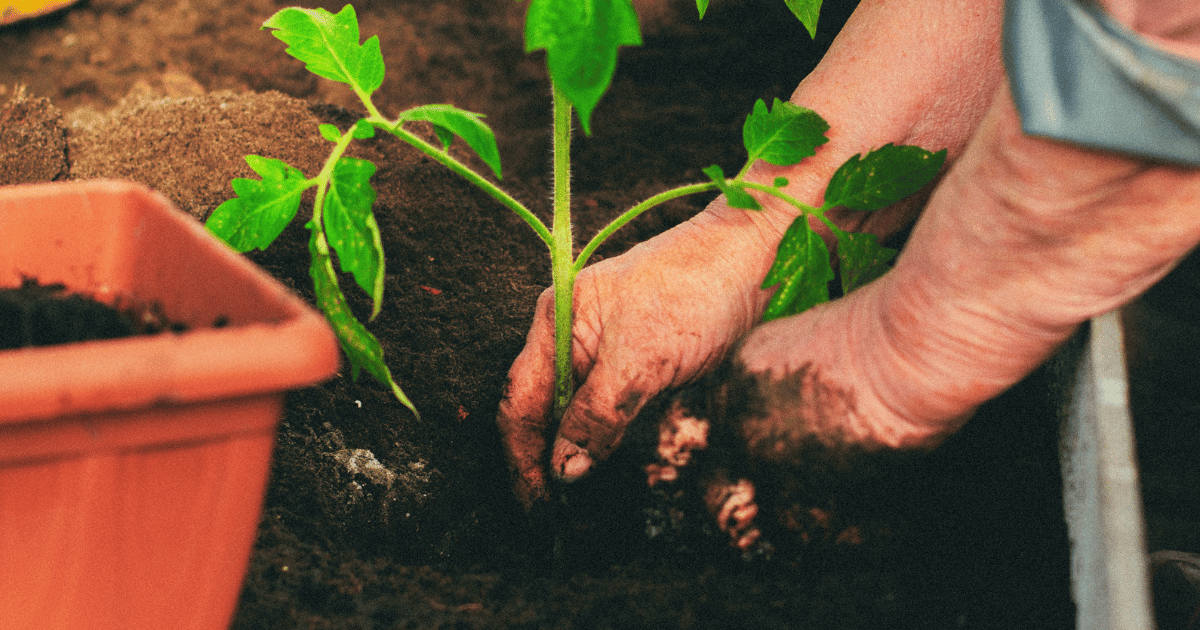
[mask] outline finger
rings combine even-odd
[[[497,420],[514,478],[515,493],[528,510],[535,501],[548,497],[544,465],[551,412],[554,372],[553,293],[548,289],[539,298],[533,322],[524,348],[512,365],[498,411]]]
[[[589,472],[595,463],[589,450],[577,444],[570,439],[561,436],[556,438],[551,460],[551,467],[560,479],[569,483],[581,478]]]
[[[740,479],[731,489],[731,493],[722,505],[717,518],[718,527],[736,536],[748,527],[758,512],[758,508],[754,501],[754,486],[746,479]]]
[[[625,429],[650,398],[670,385],[670,379],[661,363],[657,365],[637,364],[615,359],[611,361],[598,361],[580,386],[562,417],[551,461],[551,469],[561,479],[568,482],[576,480],[586,474],[596,462],[607,458],[619,445]],[[630,375],[637,375],[631,380]]]

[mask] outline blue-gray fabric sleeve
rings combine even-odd
[[[1106,15],[1094,2],[1071,0],[1007,0],[1003,41],[1004,57],[1014,101],[1026,133],[1096,148],[1200,167],[1200,63],[1162,51]]]

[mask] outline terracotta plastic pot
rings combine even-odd
[[[321,381],[336,372],[339,358],[336,340],[323,318],[160,196],[136,185],[114,181],[0,187],[0,286],[16,286],[27,275],[109,302],[158,304],[169,319],[190,325],[189,332],[0,352],[0,627],[7,629],[226,629],[234,610],[257,527],[283,391]],[[226,327],[211,327],[219,318],[229,322]]]

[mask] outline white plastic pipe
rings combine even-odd
[[[1089,338],[1078,366],[1068,416],[1062,433],[1061,460],[1064,483],[1065,515],[1072,547],[1071,556],[1072,593],[1077,607],[1077,630],[1151,630],[1155,628],[1150,597],[1144,523],[1132,426],[1121,328],[1118,314],[1113,312],[1091,320]]]

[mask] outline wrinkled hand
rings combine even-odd
[[[566,479],[577,478],[616,447],[627,424],[649,398],[669,387],[678,387],[716,365],[758,320],[769,294],[757,288],[770,265],[778,240],[796,213],[766,203],[764,212],[730,211],[720,200],[696,218],[624,254],[584,270],[575,287],[574,366],[578,389],[559,426],[550,426],[553,367],[552,299],[548,293],[541,298],[525,348],[513,365],[497,419],[516,478],[517,494],[527,506],[545,496],[549,471]],[[795,198],[819,206],[828,177],[851,155],[890,143],[949,149],[952,159],[959,154],[984,111],[1001,70],[997,46],[1002,2],[970,0],[942,2],[864,0],[816,69],[806,77],[790,100],[819,112],[832,126],[830,141],[795,169],[757,164],[757,181],[767,183],[782,175],[791,183],[784,189]],[[829,216],[840,228],[885,237],[909,225],[921,202],[866,215],[838,211]]]
[[[771,293],[758,287],[775,257],[775,247],[796,213],[775,200],[763,199],[766,210],[752,211],[730,209],[720,197],[697,217],[620,255],[584,269],[576,280],[573,332],[573,363],[577,391],[558,426],[551,426],[554,351],[553,294],[549,289],[540,297],[526,346],[513,364],[497,419],[515,476],[517,495],[526,506],[547,495],[547,472],[567,481],[579,478],[618,447],[626,427],[648,401],[662,391],[677,388],[712,370],[759,320]],[[922,200],[916,199],[870,215],[838,209],[828,215],[840,228],[868,231],[886,239],[912,222]],[[793,180],[792,195],[811,199],[844,156],[831,154],[818,165],[785,173]],[[764,165],[758,175],[768,181],[784,172]],[[828,233],[822,223],[817,231]]]
[[[1200,242],[1200,169],[1157,163],[1023,135],[1007,86],[1002,86],[976,136],[934,192],[894,268],[877,281],[837,301],[753,329],[737,349],[734,364],[754,381],[773,411],[762,427],[742,427],[756,457],[767,458],[790,447],[777,442],[790,434],[885,448],[921,448],[935,445],[959,427],[978,406],[1016,383],[1043,361],[1085,321],[1123,305],[1150,287]]]
[[[553,381],[553,295],[549,289],[540,297],[526,346],[512,366],[498,420],[516,477],[517,494],[527,506],[546,495],[546,454],[550,454],[550,470],[568,480],[584,475],[594,462],[604,458],[619,444],[624,428],[650,397],[668,388],[677,387],[714,366],[757,319],[764,302],[756,281],[762,277],[780,231],[765,216],[730,210],[718,201],[707,212],[619,256],[584,269],[576,280],[573,355],[575,377],[578,388],[558,427],[550,427]]]
[[[879,289],[880,312],[871,335],[895,357],[870,379],[890,406],[904,416],[922,418],[944,417],[993,397],[1040,363],[1084,321],[1125,304],[1155,283],[1200,241],[1200,170],[1092,150],[1023,135],[1007,86],[1000,89],[972,144],[935,192],[889,279]],[[888,378],[886,374],[911,373],[911,387]]]
[[[1001,88],[974,141],[935,191],[894,270],[845,298],[753,328],[731,354],[730,360],[707,379],[701,392],[685,390],[659,422],[657,460],[646,466],[648,484],[679,479],[712,449],[736,449],[732,457],[716,458],[722,462],[746,459],[780,465],[798,474],[836,469],[835,478],[861,474],[904,452],[931,448],[958,429],[980,404],[1009,388],[1047,358],[1082,322],[1125,304],[1157,281],[1200,242],[1200,170],[1089,150],[1022,134],[1007,88]],[[796,515],[761,514],[752,480],[726,471],[705,477],[705,495],[718,526],[743,550],[756,543],[762,528]]]

